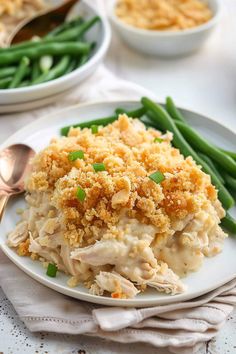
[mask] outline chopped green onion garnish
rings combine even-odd
[[[82,188],[78,187],[77,190],[76,195],[77,199],[81,201],[82,202],[84,201],[86,197],[86,193]]]
[[[84,152],[81,150],[77,150],[79,151],[73,151],[68,154],[68,158],[70,161],[74,161],[78,159],[84,159]]]
[[[40,56],[39,62],[39,66],[43,74],[44,73],[45,73],[49,71],[53,65],[53,57],[50,55],[45,55],[41,57]]]
[[[91,128],[92,134],[94,134],[98,133],[98,126],[96,125],[92,125]]]
[[[104,163],[96,163],[92,164],[93,167],[95,172],[104,171],[106,170]]]
[[[165,176],[160,171],[156,171],[158,172],[153,173],[148,177],[157,184],[161,183],[165,178]]]
[[[57,266],[55,264],[49,263],[48,265],[46,274],[51,277],[56,277],[57,270]]]
[[[158,142],[159,143],[163,142],[163,139],[162,139],[158,137],[157,136],[154,140],[154,142]]]

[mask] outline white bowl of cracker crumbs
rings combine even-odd
[[[220,4],[219,0],[155,0],[150,1],[144,0],[113,0],[110,9],[110,19],[124,41],[131,47],[146,54],[164,57],[171,57],[187,55],[198,50],[206,41],[219,20],[220,14]]]

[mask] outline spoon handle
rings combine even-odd
[[[6,206],[9,199],[9,195],[5,194],[0,194],[0,223]]]

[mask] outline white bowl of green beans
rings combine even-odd
[[[102,60],[109,46],[111,34],[109,25],[105,19],[92,7],[85,1],[80,1],[71,11],[68,17],[68,20],[45,36],[41,38],[33,38],[29,41],[22,42],[7,48],[0,48],[0,108],[11,105],[16,105],[33,101],[43,100],[45,98],[51,97],[56,99],[58,95],[70,89],[84,80],[94,71]]]

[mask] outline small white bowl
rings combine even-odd
[[[139,29],[133,26],[129,25],[122,21],[116,16],[115,11],[117,0],[112,0],[109,13],[111,21],[125,42],[131,47],[146,54],[154,55],[164,57],[175,57],[189,54],[197,50],[202,46],[209,36],[217,23],[218,23],[220,15],[220,5],[219,0],[207,0],[205,1],[213,12],[213,17],[206,23],[190,29],[175,31],[164,31]]]
[[[96,42],[96,46],[91,58],[84,65],[68,74],[51,81],[37,85],[13,89],[5,89],[7,90],[0,89],[0,111],[4,113],[4,106],[8,107],[5,111],[9,111],[9,105],[12,105],[12,109],[14,112],[14,105],[32,102],[34,101],[43,103],[45,98],[49,99],[50,102],[57,100],[58,94],[66,91],[84,80],[95,71],[105,55],[109,46],[111,37],[111,30],[108,21],[94,8],[85,0],[74,6],[69,15],[70,18],[80,15],[87,19],[97,15],[101,16],[101,21],[94,26],[86,35],[86,39],[90,42]]]

